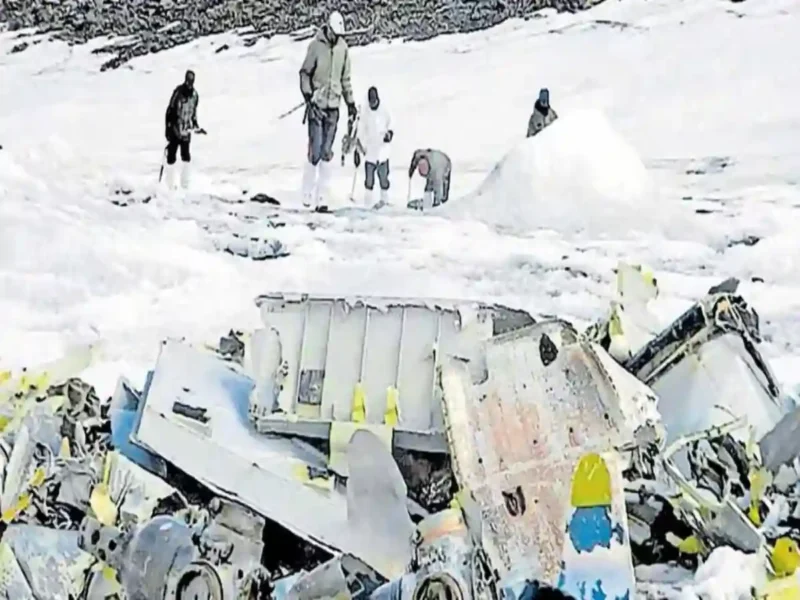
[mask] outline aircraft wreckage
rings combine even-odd
[[[534,598],[541,586],[553,586],[577,600],[631,599],[638,594],[633,566],[668,562],[695,565],[721,545],[763,555],[764,579],[756,595],[798,597],[797,579],[799,409],[783,394],[761,353],[758,315],[726,280],[661,331],[655,330],[646,305],[658,294],[655,280],[639,267],[619,265],[618,294],[607,317],[583,332],[557,318],[541,320],[506,307],[455,301],[274,295],[257,298],[264,327],[248,334],[232,332],[213,349],[167,340],[141,391],[123,377],[108,403],[76,376],[91,360],[91,348],[76,349],[63,359],[30,371],[0,374],[0,592],[9,599],[242,599],[309,600],[319,598],[393,600]]]

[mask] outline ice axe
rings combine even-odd
[[[166,145],[162,154],[162,159],[160,167],[159,175],[158,180],[159,184],[162,180],[163,174],[164,172],[168,145]]]
[[[277,120],[281,120],[292,114],[298,110],[305,105],[307,106],[307,102],[303,101],[285,112],[278,116]],[[305,122],[307,114],[304,117],[303,122]]]

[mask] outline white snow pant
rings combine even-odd
[[[316,166],[307,162],[304,169],[303,180],[303,188],[302,193],[304,206],[316,208],[322,206],[327,206],[330,195],[330,182],[332,170],[332,161],[322,161]]]
[[[304,168],[302,186],[302,197],[303,203],[307,208],[315,204],[317,193],[317,166],[310,163],[311,162],[306,162]]]
[[[189,162],[182,162],[180,168],[180,184],[183,189],[188,189],[190,184],[191,167]],[[176,173],[178,166],[176,163],[171,165],[166,165],[165,170],[165,174],[166,184],[169,189],[175,189],[176,187],[175,183]]]
[[[327,205],[329,194],[329,184],[332,170],[333,146],[339,118],[339,109],[324,109],[311,105],[309,109],[308,124],[308,152],[307,163],[304,170],[302,195],[304,205],[318,207]]]
[[[374,190],[365,189],[363,199],[363,206],[370,208],[375,206],[374,194]],[[380,189],[379,204],[388,204],[388,190],[384,189]]]
[[[185,189],[189,187],[190,179],[190,171],[191,153],[190,149],[191,141],[191,134],[185,138],[179,138],[172,134],[168,139],[166,150],[166,183],[169,189],[175,188],[175,172],[177,168],[177,158],[179,152],[181,161],[181,170],[180,179],[181,187]]]

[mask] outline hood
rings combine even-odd
[[[363,96],[361,111],[367,111],[374,112],[369,103],[369,94],[366,92]],[[382,101],[379,102],[378,111],[382,107],[383,103]]]

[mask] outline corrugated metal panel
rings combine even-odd
[[[443,453],[447,451],[443,430],[443,420],[436,376],[442,357],[470,357],[495,330],[493,307],[474,303],[432,299],[406,299],[371,297],[349,299],[321,296],[275,294],[257,299],[265,327],[274,333],[271,338],[263,333],[254,336],[254,352],[267,367],[257,365],[252,368],[260,374],[258,384],[263,389],[271,388],[284,372],[276,403],[269,396],[256,391],[251,402],[251,419],[258,430],[264,433],[280,433],[322,438],[329,436],[331,422],[352,422],[357,387],[364,391],[365,424],[376,426],[387,424],[385,417],[392,388],[397,389],[398,421],[388,425],[394,429],[394,446],[402,448]]]

